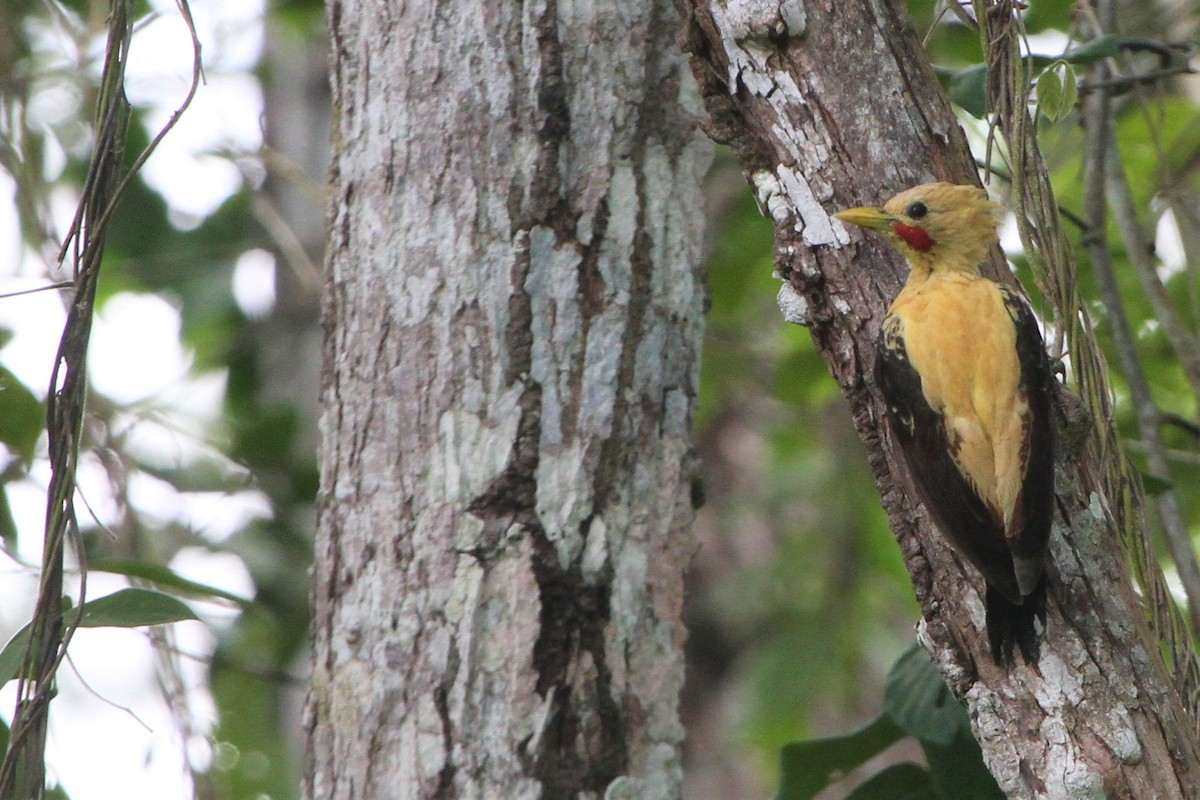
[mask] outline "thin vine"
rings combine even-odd
[[[86,567],[76,514],[76,474],[87,392],[86,362],[98,282],[107,231],[121,197],[142,165],[189,105],[201,80],[200,49],[187,0],[177,0],[177,7],[191,35],[193,46],[193,72],[190,90],[171,118],[129,168],[123,167],[131,108],[123,90],[133,30],[133,0],[111,0],[104,63],[98,91],[95,115],[95,143],[76,213],[58,254],[59,267],[70,261],[73,292],[48,391],[46,423],[51,470],[38,594],[17,689],[17,704],[11,725],[8,748],[0,765],[0,798],[41,798],[45,796],[45,750],[49,706],[56,692],[56,677],[86,603]],[[69,540],[79,562],[78,604],[69,609],[65,589],[64,555]]]

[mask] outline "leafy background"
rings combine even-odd
[[[226,2],[195,8],[205,41],[207,92],[249,98],[242,111],[195,111],[229,118],[226,134],[178,133],[179,148],[151,167],[127,198],[109,241],[101,284],[102,315],[135,331],[140,321],[162,318],[176,358],[139,363],[147,341],[97,341],[82,485],[97,519],[84,521],[91,596],[131,584],[177,594],[206,621],[78,642],[77,670],[101,690],[119,657],[141,651],[139,674],[162,700],[114,687],[108,699],[155,723],[155,734],[133,744],[150,765],[171,751],[183,784],[205,798],[291,798],[298,794],[315,458],[319,362],[318,293],[328,121],[323,7],[318,1],[301,0],[260,5]],[[966,718],[911,646],[918,611],[848,414],[805,330],[784,324],[775,308],[770,225],[760,216],[730,155],[720,152],[710,176],[709,311],[696,435],[708,498],[696,525],[701,545],[689,575],[689,674],[682,707],[688,730],[685,796],[692,800],[735,797],[846,797],[947,796],[940,768],[978,761],[962,739]],[[0,230],[0,274],[11,291],[62,278],[46,267],[81,182],[105,3],[9,0],[0,11],[0,185],[18,223]],[[39,491],[46,483],[39,358],[47,375],[62,302],[49,293],[0,298],[0,460],[1,636],[15,635],[27,621],[39,550]],[[1200,129],[1194,81],[1174,78],[1140,87],[1122,100],[1118,129],[1121,158],[1167,293],[1195,335],[1200,308],[1196,168],[1200,161]],[[1190,486],[1197,476],[1196,398],[1118,243],[1118,272],[1143,363],[1161,409],[1182,421],[1167,428],[1175,485]],[[977,143],[981,56],[976,35],[930,0],[912,0],[913,19]],[[1059,202],[1068,212],[1082,209],[1081,133],[1069,101],[1042,121],[1042,145],[1053,166]],[[1149,39],[1184,42],[1195,33],[1195,3],[1140,3],[1123,10],[1123,33]],[[1040,68],[1065,52],[1072,2],[1037,0],[1025,16]],[[133,149],[147,141],[182,93],[172,79],[150,74],[129,90],[136,106]],[[72,797],[112,796],[118,777],[71,771],[79,757],[64,749],[51,756]],[[136,35],[150,59],[176,13],[173,4],[157,0],[138,8],[148,22]],[[139,392],[111,376],[152,369],[172,372]],[[1117,413],[1139,459],[1136,431],[1119,376]],[[1009,253],[1037,306],[1039,294],[1017,247],[1008,236]],[[849,776],[826,789],[827,768],[813,784],[813,758]],[[1195,531],[1200,495],[1182,492],[1190,527]],[[123,710],[100,704],[106,724],[131,724]],[[190,169],[223,177],[225,190],[189,178]],[[994,796],[982,778],[975,788],[955,798]],[[1091,307],[1107,347],[1106,308]],[[1081,272],[1085,297],[1098,296],[1085,263]],[[125,626],[145,618],[119,613],[106,621]]]

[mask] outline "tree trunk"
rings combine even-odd
[[[681,727],[675,710],[682,679],[681,574],[692,549],[694,463],[688,433],[696,397],[703,291],[699,269],[700,181],[712,147],[695,133],[680,96],[688,73],[674,43],[679,21],[668,3],[436,0],[401,4],[330,0],[335,124],[327,288],[322,485],[316,553],[313,685],[308,707],[307,798],[670,798],[679,795]]]
[[[902,260],[877,238],[849,234],[829,213],[848,206],[879,203],[898,190],[935,179],[975,183],[977,175],[963,136],[910,27],[901,2],[802,3],[795,1],[678,0],[694,69],[711,118],[710,132],[735,148],[763,208],[776,223],[777,267],[787,278],[780,301],[789,320],[808,325],[846,397],[869,451],[878,486],[923,609],[923,636],[952,689],[968,702],[987,763],[1010,798],[1200,798],[1200,755],[1193,724],[1150,635],[1125,570],[1112,512],[1122,501],[1099,490],[1106,464],[1081,452],[1061,452],[1057,478],[1059,507],[1051,549],[1050,616],[1039,663],[1006,671],[992,663],[983,629],[982,579],[959,560],[917,507],[911,479],[898,466],[869,375],[879,323],[907,272]],[[990,268],[993,278],[1013,280],[997,256]]]

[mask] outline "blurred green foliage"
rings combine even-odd
[[[805,328],[783,324],[774,300],[780,284],[772,275],[772,226],[760,214],[727,152],[722,151],[712,175],[714,203],[722,207],[712,234],[712,250],[706,266],[712,301],[707,323],[696,434],[704,464],[707,504],[700,512],[701,550],[697,557],[689,623],[692,672],[704,675],[708,662],[730,662],[724,678],[745,701],[743,712],[731,721],[730,747],[747,741],[768,773],[782,745],[846,719],[859,720],[871,717],[890,664],[908,645],[918,613],[906,572],[877,499],[867,461],[835,383]]]
[[[853,774],[861,780],[847,795],[848,800],[869,800],[873,798],[907,798],[911,800],[1001,800],[1005,797],[984,765],[980,748],[971,733],[967,709],[954,698],[924,651],[915,643],[897,661],[888,676],[882,713],[870,724],[851,735],[792,743],[782,750],[780,788],[775,800],[810,800],[831,785],[857,782],[846,777]],[[861,773],[869,771],[868,763],[906,736],[915,737],[924,753],[928,767],[909,762],[893,763],[863,780]]]

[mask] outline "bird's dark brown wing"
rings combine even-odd
[[[1016,328],[1016,345],[1021,371],[1019,387],[1025,398],[1028,408],[1024,421],[1025,474],[1014,519],[1018,522],[1009,533],[1009,546],[1013,553],[1023,593],[1028,595],[1040,577],[1052,523],[1054,500],[1054,427],[1052,423],[1052,397],[1054,382],[1036,319],[1026,302],[1007,287],[1000,286],[1000,294]]]
[[[1022,599],[1002,521],[995,519],[951,456],[951,447],[941,415],[929,406],[922,391],[921,379],[908,357],[904,340],[903,319],[891,315],[885,321],[879,337],[875,366],[875,379],[887,406],[887,415],[893,438],[899,445],[922,500],[939,528],[959,551],[981,572],[988,583],[1013,603],[1020,605]]]

